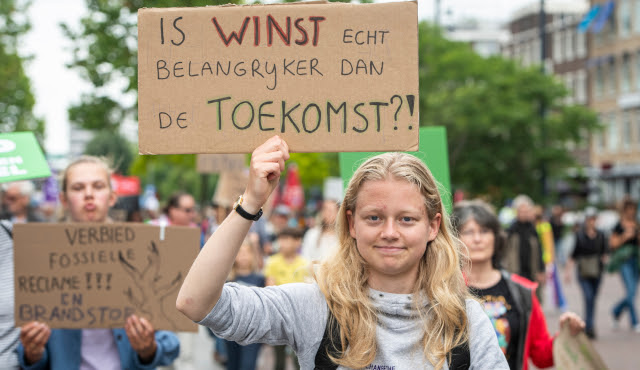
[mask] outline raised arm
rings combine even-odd
[[[208,314],[215,305],[220,297],[223,287],[242,241],[247,234],[252,222],[242,217],[233,210],[206,243],[194,262],[181,287],[176,303],[176,308],[193,321],[200,321]],[[243,195],[242,207],[251,214],[256,214],[261,208],[277,185],[282,171],[284,170],[285,162],[289,157],[288,146],[280,137],[274,136],[253,151],[250,166],[249,182]]]

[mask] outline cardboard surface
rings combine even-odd
[[[562,328],[553,343],[553,353],[555,368],[558,370],[571,370],[575,369],[588,370],[604,370],[608,369],[606,365],[588,338],[584,333],[580,333],[576,336],[571,336],[568,328]]]
[[[448,212],[451,212],[452,203],[448,154],[446,135],[446,127],[424,127],[420,128],[420,143],[418,151],[410,153],[422,160],[430,170],[435,178],[439,183],[439,189],[444,205]],[[373,152],[371,153],[339,153],[340,172],[344,185],[345,191],[352,176],[358,166],[369,158],[383,152]]]
[[[165,227],[163,241],[159,226],[131,223],[113,223],[91,224],[75,223],[55,224],[33,223],[14,225],[15,293],[15,318],[17,327],[34,320],[45,322],[53,328],[102,328],[123,327],[126,317],[134,313],[150,320],[155,329],[178,331],[197,331],[197,325],[180,313],[174,306],[180,286],[199,250],[200,235],[198,228],[176,227]]]
[[[0,134],[0,183],[37,178],[43,177],[47,177],[51,175],[50,169],[45,159],[41,149],[33,133],[31,132],[16,132],[14,133]]]
[[[418,80],[417,1],[367,4],[290,4],[227,6],[198,8],[147,8],[138,11],[138,31],[139,153],[146,154],[191,153],[248,153],[276,133],[287,141],[292,152],[318,152],[392,150],[416,150],[418,145]]]
[[[244,154],[198,154],[196,160],[196,168],[199,173],[207,174],[222,173],[220,172],[241,170],[247,167]]]
[[[238,197],[244,193],[249,179],[248,171],[242,170],[238,171],[221,172],[213,199],[214,202],[224,207],[230,207],[234,204]]]

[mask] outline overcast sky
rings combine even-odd
[[[77,24],[85,12],[85,0],[35,0],[30,9],[29,14],[32,24],[32,30],[24,40],[23,54],[31,54],[36,58],[27,65],[27,73],[31,79],[36,97],[36,114],[46,120],[46,150],[52,154],[65,154],[69,148],[69,128],[67,122],[67,109],[70,104],[79,100],[82,92],[88,90],[89,86],[79,78],[78,71],[65,69],[65,63],[70,62],[70,43],[63,35],[58,25],[63,22],[73,25]],[[538,2],[538,0],[441,0],[441,21],[448,23],[456,19],[473,18],[503,22],[515,11],[523,6]],[[433,19],[436,0],[418,0],[419,19]],[[177,7],[181,1],[176,1]]]

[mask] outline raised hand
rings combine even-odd
[[[247,212],[255,214],[261,208],[277,185],[281,174],[285,167],[285,162],[289,157],[289,151],[288,146],[285,141],[278,136],[274,136],[254,150],[252,154],[250,166],[249,181],[243,197],[243,207]]]
[[[46,344],[52,331],[47,324],[34,321],[29,323],[28,323],[21,327],[20,336],[20,340],[24,348],[24,352],[26,363],[30,365],[39,361],[42,357],[44,353]]]

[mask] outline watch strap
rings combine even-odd
[[[258,221],[262,215],[263,211],[261,207],[258,212],[256,214],[252,214],[246,211],[242,206],[242,196],[240,196],[237,203],[236,203],[234,208],[237,213],[242,217],[248,220],[253,221]]]

